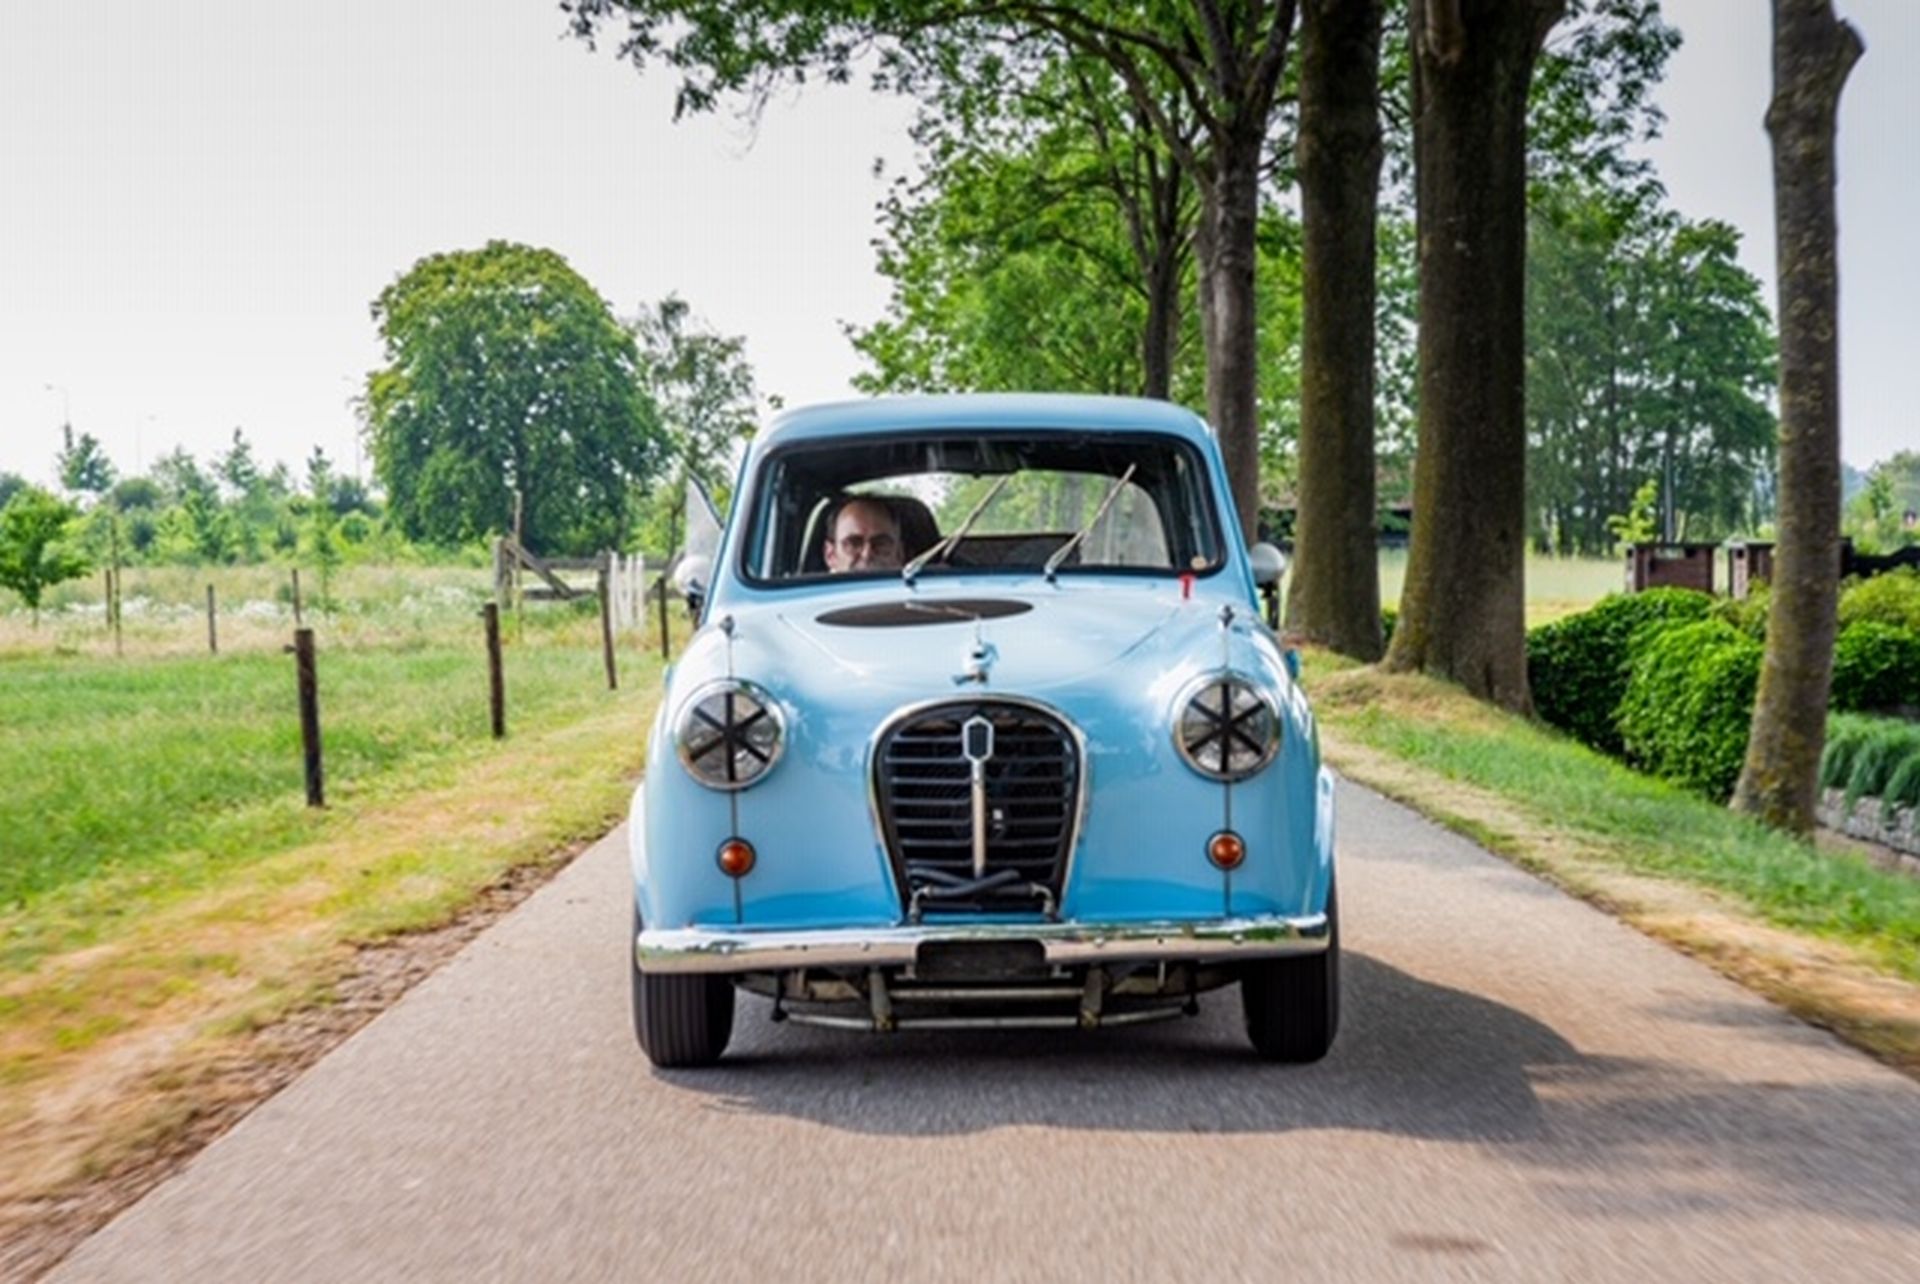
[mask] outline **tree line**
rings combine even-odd
[[[553,251],[497,242],[478,249],[430,255],[399,277],[371,305],[385,350],[383,366],[370,373],[361,403],[375,484],[345,473],[316,446],[297,475],[284,463],[263,464],[244,429],[234,428],[228,449],[201,460],[179,447],[137,474],[122,477],[97,438],[65,424],[54,462],[58,493],[0,473],[0,587],[13,588],[36,614],[45,589],[97,566],[297,562],[317,568],[323,596],[330,571],[346,562],[389,563],[472,557],[488,537],[517,530],[529,548],[548,553],[585,553],[610,548],[673,549],[689,479],[723,493],[738,443],[750,434],[763,405],[740,338],[714,333],[672,294],[624,319]]]
[[[861,338],[881,381],[970,382],[1006,368],[978,344],[1026,343],[1082,388],[1124,378],[1132,335],[1143,392],[1175,396],[1183,337],[1196,334],[1202,389],[1249,539],[1260,511],[1262,441],[1297,400],[1298,543],[1289,620],[1304,635],[1368,660],[1383,653],[1375,547],[1381,369],[1411,375],[1412,548],[1387,668],[1426,671],[1515,710],[1527,710],[1523,555],[1528,542],[1578,549],[1609,530],[1604,509],[1640,493],[1634,476],[1657,454],[1670,526],[1677,509],[1705,528],[1777,495],[1781,538],[1777,611],[1739,805],[1798,829],[1809,828],[1818,730],[1831,661],[1839,460],[1833,376],[1832,136],[1839,93],[1861,44],[1825,0],[1775,0],[1774,95],[1765,122],[1774,145],[1783,319],[1778,381],[1786,422],[1777,485],[1764,479],[1768,334],[1756,291],[1730,256],[1731,230],[1665,216],[1626,149],[1659,123],[1648,94],[1677,38],[1648,0],[1181,0],[1033,0],[561,0],[576,36],[611,40],[636,67],[664,64],[680,76],[677,112],[764,101],[779,85],[872,71],[877,87],[916,94],[932,179],[890,209],[884,267],[897,282],[893,317]],[[1397,193],[1411,195],[1417,321],[1409,361],[1383,342],[1381,275]],[[1297,218],[1298,374],[1262,360],[1263,342],[1290,314],[1261,305]],[[1564,282],[1604,324],[1579,328],[1588,344],[1630,346],[1566,354],[1557,316],[1527,316],[1530,271],[1537,289]],[[1076,312],[1036,322],[1023,304],[1094,299],[1121,294],[1133,326],[1103,326]]]

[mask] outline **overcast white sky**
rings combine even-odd
[[[671,123],[671,75],[640,75],[566,37],[554,0],[336,0],[311,6],[201,0],[171,5],[102,0],[84,5],[5,4],[0,24],[0,468],[48,481],[62,417],[101,438],[123,472],[178,444],[205,456],[242,426],[265,458],[298,462],[316,442],[351,467],[356,426],[347,401],[380,355],[367,304],[421,255],[504,237],[559,250],[623,315],[674,290],[719,331],[744,335],[763,388],[796,403],[844,396],[858,364],[839,327],[876,318],[887,293],[873,266],[875,158],[904,164],[909,105],[855,88],[812,87],[771,108],[754,138],[725,115]],[[1858,465],[1920,443],[1911,374],[1919,344],[1920,239],[1909,225],[1920,204],[1920,4],[1912,0],[1839,0],[1869,44],[1843,99],[1841,177],[1844,455]],[[1744,260],[1772,286],[1770,167],[1761,119],[1769,81],[1767,4],[1762,0],[1665,0],[1686,38],[1663,94],[1670,126],[1654,157],[1681,211],[1726,219],[1746,232]]]

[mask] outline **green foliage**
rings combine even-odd
[[[1829,704],[1833,709],[1851,711],[1890,710],[1906,706],[1920,706],[1920,632],[1862,618],[1841,631],[1836,639]]]
[[[78,516],[76,507],[37,487],[27,486],[16,492],[0,510],[0,585],[19,594],[32,612],[36,626],[42,597],[47,588],[88,572],[89,561],[68,543],[69,528]]]
[[[1619,734],[1629,760],[1654,774],[1723,802],[1730,795],[1743,764],[1763,646],[1721,621],[1706,619],[1663,627],[1640,641],[1618,713]]]
[[[75,436],[71,424],[63,425],[63,445],[56,458],[56,466],[62,486],[70,492],[97,495],[104,493],[114,484],[115,470],[97,439],[86,433]]]
[[[1839,626],[1843,630],[1858,622],[1871,620],[1920,633],[1920,568],[1902,567],[1889,572],[1861,579],[1850,580],[1842,586],[1839,602]]]
[[[1845,788],[1860,749],[1887,722],[1883,720],[1843,714],[1830,717],[1819,769],[1819,782],[1823,788]]]
[[[11,472],[0,471],[0,508],[4,508],[16,493],[27,487],[28,483],[20,476]]]
[[[1665,587],[1637,594],[1609,596],[1588,610],[1536,628],[1528,633],[1528,674],[1537,716],[1593,747],[1618,756],[1624,750],[1614,716],[1627,687],[1627,676],[1648,627],[1703,618],[1712,606],[1711,598],[1691,590]]]
[[[525,540],[536,552],[583,551],[615,545],[626,535],[628,493],[656,469],[662,438],[655,409],[642,390],[634,337],[615,320],[606,302],[555,252],[496,241],[479,250],[429,255],[381,293],[373,307],[385,350],[385,366],[369,375],[365,409],[375,465],[397,522],[410,537],[453,545],[512,528],[516,487],[523,497]]]
[[[1650,477],[1636,489],[1625,513],[1607,516],[1605,526],[1616,543],[1629,546],[1654,540],[1659,533],[1658,514],[1659,481]]]
[[[1692,222],[1660,206],[1658,192],[1577,185],[1542,191],[1535,199],[1529,231],[1528,336],[1529,509],[1535,546],[1559,552],[1605,553],[1613,541],[1654,538],[1646,479],[1672,476],[1671,493],[1659,497],[1674,512],[1674,538],[1715,538],[1754,526],[1766,516],[1759,507],[1763,481],[1770,477],[1777,428],[1769,400],[1774,384],[1774,332],[1760,283],[1738,263],[1739,232],[1713,220]],[[1629,526],[1609,519],[1625,512]]]
[[[1903,758],[1894,772],[1881,796],[1884,803],[1889,803],[1909,808],[1920,808],[1920,745],[1916,745],[1915,749]]]
[[[1906,764],[1920,757],[1920,725],[1889,719],[1867,719],[1853,737],[1852,751],[1836,759],[1829,784],[1828,764],[1823,759],[1822,784],[1838,788],[1843,783],[1849,804],[1863,797],[1884,797]]]
[[[641,548],[669,553],[681,548],[689,481],[696,483],[723,508],[741,449],[757,427],[759,397],[741,337],[716,334],[695,318],[687,302],[671,294],[627,324],[637,343],[643,386],[657,407],[671,463],[667,475],[653,483],[638,500],[635,512],[637,542]]]
[[[1909,525],[1908,514],[1920,514],[1920,451],[1901,451],[1869,469],[1864,488],[1847,503],[1843,517],[1843,530],[1861,552],[1883,554],[1920,543],[1920,519]]]
[[[1714,618],[1722,620],[1758,641],[1764,641],[1770,607],[1770,587],[1765,580],[1750,584],[1746,599],[1722,599],[1715,603],[1712,613]]]

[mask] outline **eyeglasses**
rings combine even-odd
[[[898,543],[894,535],[881,533],[870,536],[854,533],[840,538],[837,542],[841,550],[850,557],[858,557],[868,552],[875,556],[888,556],[896,550]]]

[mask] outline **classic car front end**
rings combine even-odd
[[[874,401],[795,412],[776,422],[751,449],[731,523],[701,581],[701,626],[670,676],[630,824],[635,895],[634,1020],[642,1048],[660,1066],[709,1064],[725,1051],[736,986],[768,997],[774,1018],[877,1030],[975,1025],[1095,1027],[1192,1013],[1200,994],[1238,981],[1254,1048],[1277,1060],[1321,1057],[1337,1026],[1338,981],[1331,780],[1320,766],[1313,721],[1281,646],[1265,623],[1212,436],[1193,415],[1161,403],[1106,398],[970,397]],[[868,528],[839,516],[862,505],[885,558],[836,572],[836,531]]]

